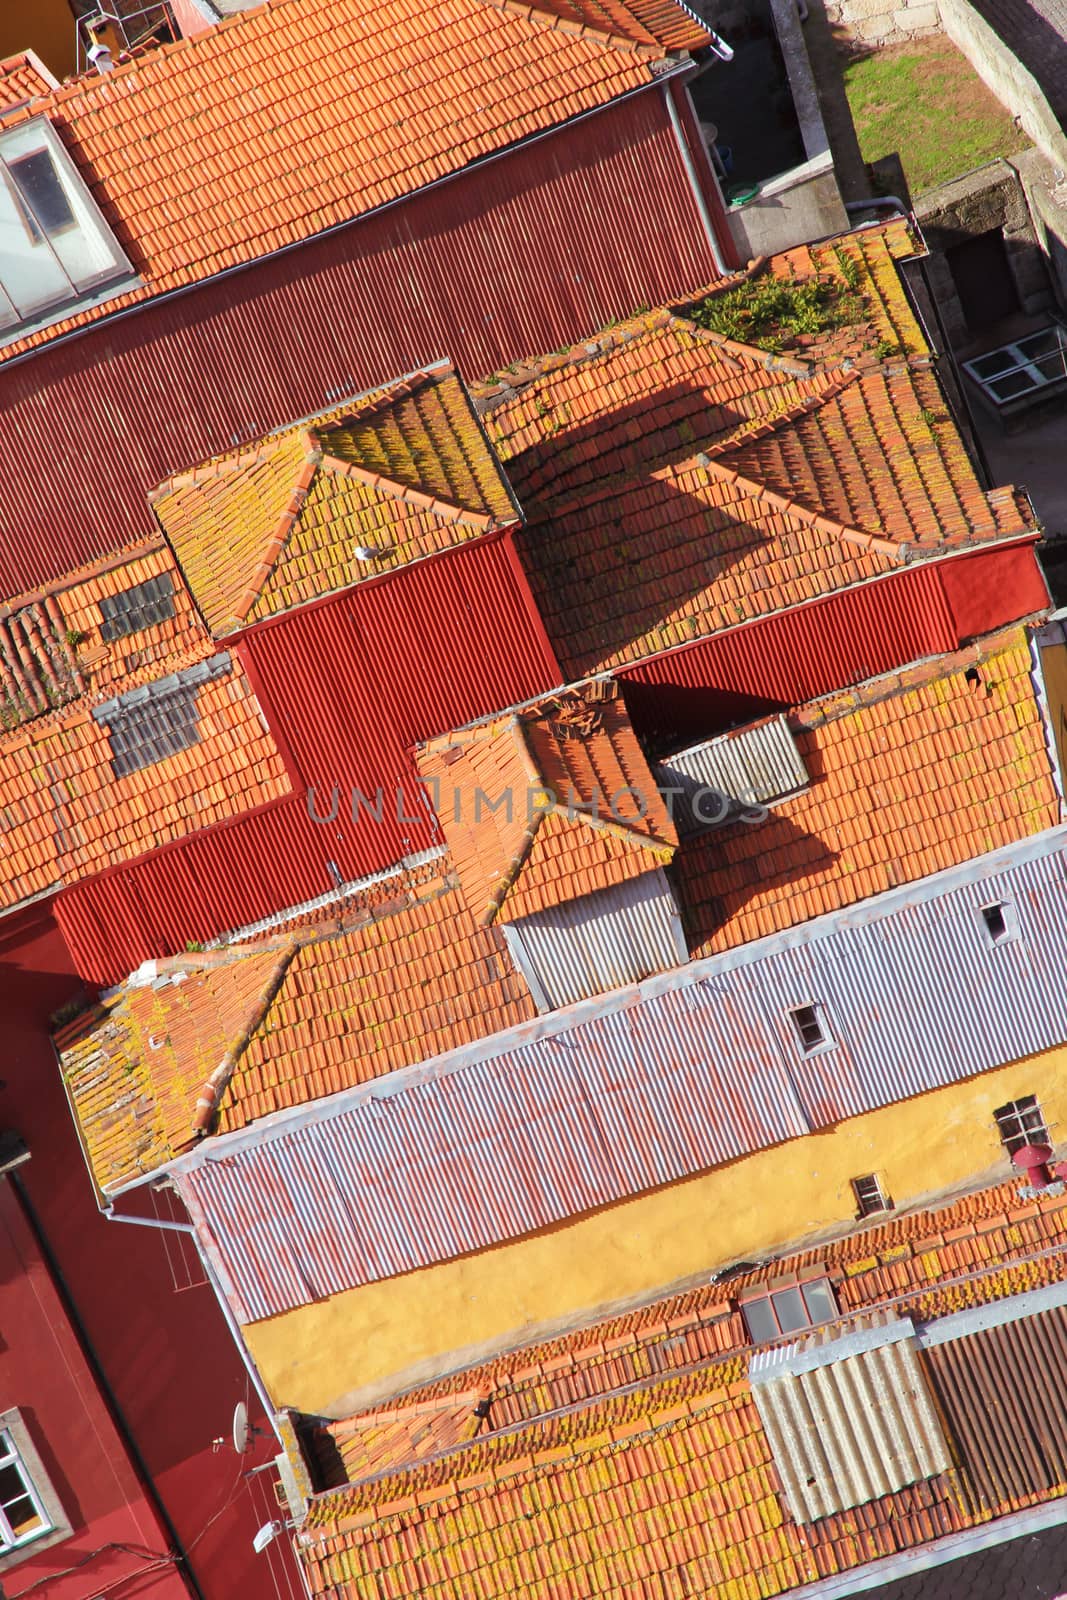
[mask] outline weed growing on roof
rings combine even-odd
[[[890,339],[882,338],[874,345],[874,353],[877,360],[882,361],[888,360],[894,357],[903,355],[904,353],[899,343]]]
[[[850,290],[855,291],[859,289],[860,271],[857,261],[840,246],[834,246],[834,253],[842,279]]]
[[[715,293],[690,308],[688,315],[698,326],[727,338],[776,353],[799,336],[815,335],[863,320],[867,309],[860,293],[824,278],[781,279],[765,274],[745,280],[735,288]]]

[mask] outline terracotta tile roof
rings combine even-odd
[[[650,83],[666,47],[613,38],[547,8],[479,0],[445,0],[431,11],[408,0],[277,0],[190,38],[64,85],[32,108],[50,119],[142,277],[140,286],[4,349],[6,356],[120,308],[264,256],[398,199],[517,143]],[[688,16],[665,0],[635,0],[610,10],[617,28],[660,30],[671,49],[697,32]],[[596,0],[580,0],[592,19]]]
[[[596,684],[428,743],[417,756],[418,771],[428,783],[471,915],[482,925],[521,918],[621,883],[670,861],[678,838],[614,685]]]
[[[26,51],[0,60],[0,114],[13,110],[40,96],[47,95],[57,87],[57,80],[33,51]]]
[[[127,676],[124,690],[103,701],[91,692],[0,737],[0,827],[5,835],[0,864],[0,908],[7,909],[288,793],[290,781],[247,678],[237,663],[202,646],[156,666]]]
[[[518,517],[509,490],[460,379],[449,366],[442,366],[412,376],[266,438],[253,449],[230,453],[164,483],[150,498],[207,624],[217,636],[446,548]],[[374,553],[361,559],[355,552],[361,548]]]
[[[580,29],[639,44],[658,45],[670,51],[691,51],[700,49],[708,43],[708,30],[696,14],[683,4],[674,4],[669,0],[636,0],[629,5],[617,0],[534,0],[533,10]]]
[[[1023,632],[1016,630],[956,657],[908,669],[804,710],[791,719],[800,752],[812,780],[806,792],[775,805],[760,824],[737,823],[685,841],[674,867],[692,954],[699,957],[767,935],[966,861],[1050,827],[1059,821],[1059,804],[1030,673],[1030,655]]]
[[[828,245],[808,247],[772,259],[768,270],[846,284],[854,277],[865,306],[865,323],[837,329],[780,358],[702,330],[680,313],[655,311],[568,353],[489,381],[474,392],[527,515],[519,547],[549,634],[569,677],[617,666],[891,570],[904,560],[1005,536],[1033,525],[1029,508],[1008,490],[984,494],[945,407],[924,342],[897,276],[896,260],[913,250],[905,224],[897,223]]]
[[[380,1472],[428,1458],[473,1439],[483,1427],[484,1417],[478,1413],[487,1409],[488,1391],[471,1390],[441,1397],[432,1397],[397,1407],[358,1415],[315,1429],[308,1442],[315,1455],[318,1481],[341,1483],[355,1482]]]
[[[394,879],[389,900],[380,886],[342,927],[308,928],[247,944],[225,954],[192,954],[157,964],[162,978],[152,1024],[169,1035],[168,1010],[179,1005],[185,1037],[213,1037],[211,1018],[187,1019],[215,1006],[215,968],[251,966],[240,994],[261,994],[260,975],[281,962],[280,979],[255,1026],[243,1031],[210,1096],[204,1096],[199,1056],[157,1055],[145,1066],[142,1035],[129,1021],[130,1009],[142,1006],[137,987],[123,986],[103,1021],[90,1015],[57,1040],[74,1110],[91,1153],[94,1138],[86,1124],[98,1119],[107,1132],[100,1165],[93,1166],[100,1188],[115,1187],[140,1175],[149,1159],[159,1164],[180,1148],[164,1136],[183,1129],[187,1140],[198,1116],[201,1126],[228,1132],[277,1110],[317,1099],[494,1033],[534,1016],[535,1009],[523,981],[514,973],[499,932],[474,928],[454,881],[433,868]],[[144,1083],[148,1097],[174,1107],[163,1117],[127,1091],[131,1075]],[[153,1136],[145,1142],[145,1121],[153,1122]]]
[[[825,1270],[834,1282],[843,1317],[876,1304],[923,1321],[1065,1278],[1064,1198],[1018,1203],[1015,1180],[934,1210],[917,1211],[780,1259],[721,1285],[711,1284],[511,1354],[404,1397],[408,1407],[471,1416],[473,1395],[488,1394],[489,1416],[477,1437],[449,1442],[442,1429],[437,1456],[374,1464],[365,1478],[313,1497],[297,1543],[314,1594],[352,1600],[372,1581],[382,1594],[456,1600],[462,1595],[603,1596],[629,1600],[681,1582],[686,1592],[744,1597],[770,1596],[986,1520],[991,1516],[956,1469],[802,1529],[785,1514],[770,1449],[745,1375],[750,1347],[733,1304],[743,1288],[791,1273]],[[360,1457],[322,1449],[313,1436],[309,1444],[322,1482],[334,1485],[347,1465],[362,1470]],[[1048,1490],[992,1508],[1003,1512],[1047,1497]],[[323,1443],[352,1422],[327,1425]],[[372,1437],[374,1412],[361,1419]]]

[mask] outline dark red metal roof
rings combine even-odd
[[[0,371],[5,447],[0,465],[0,596],[31,590],[154,529],[145,496],[164,476],[447,355],[470,378],[574,341],[640,305],[683,295],[717,276],[661,93],[654,88],[340,231],[52,346]]]

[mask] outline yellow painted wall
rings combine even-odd
[[[855,1216],[850,1179],[876,1170],[898,1208],[966,1184],[987,1172],[992,1182],[1009,1175],[992,1112],[1006,1101],[1036,1093],[1056,1141],[1067,1138],[1067,1049],[1061,1049],[842,1123],[834,1130],[792,1141],[699,1177],[492,1251],[351,1291],[245,1328],[247,1344],[274,1401],[310,1413],[341,1415],[370,1400],[562,1326],[588,1321],[603,1309],[652,1298],[687,1279],[704,1278],[721,1265],[788,1244],[824,1229],[838,1230]]]
[[[56,77],[61,79],[75,71],[75,18],[67,0],[0,0],[0,59],[32,48]]]

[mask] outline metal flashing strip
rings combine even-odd
[[[1005,1325],[1067,1305],[1067,1279],[1047,1286],[955,1313],[918,1327],[914,1335],[920,1348],[927,1349]]]
[[[384,1102],[428,1083],[502,1057],[514,1050],[553,1040],[566,1048],[565,1036],[584,1024],[633,1011],[646,1001],[692,989],[695,985],[753,967],[771,955],[814,947],[838,932],[864,928],[882,922],[905,907],[925,904],[953,890],[997,879],[1000,873],[1054,856],[1067,846],[1067,823],[1045,832],[841,911],[828,913],[805,924],[645,980],[641,983],[550,1013],[474,1043],[337,1093],[329,1098],[275,1112],[238,1131],[217,1136],[174,1162],[168,1169],[177,1173],[214,1163],[309,1125],[321,1125],[369,1102]]]
[[[752,1388],[789,1376],[799,1375],[916,1336],[916,1329],[911,1319],[905,1317],[869,1327],[855,1328],[838,1337],[816,1345],[800,1343],[754,1354],[747,1373]]]
[[[789,1591],[789,1600],[845,1600],[849,1596],[882,1589],[891,1582],[917,1576],[967,1556],[1067,1524],[1067,1495],[1044,1504],[1006,1515],[923,1546],[910,1548],[888,1558]]]

